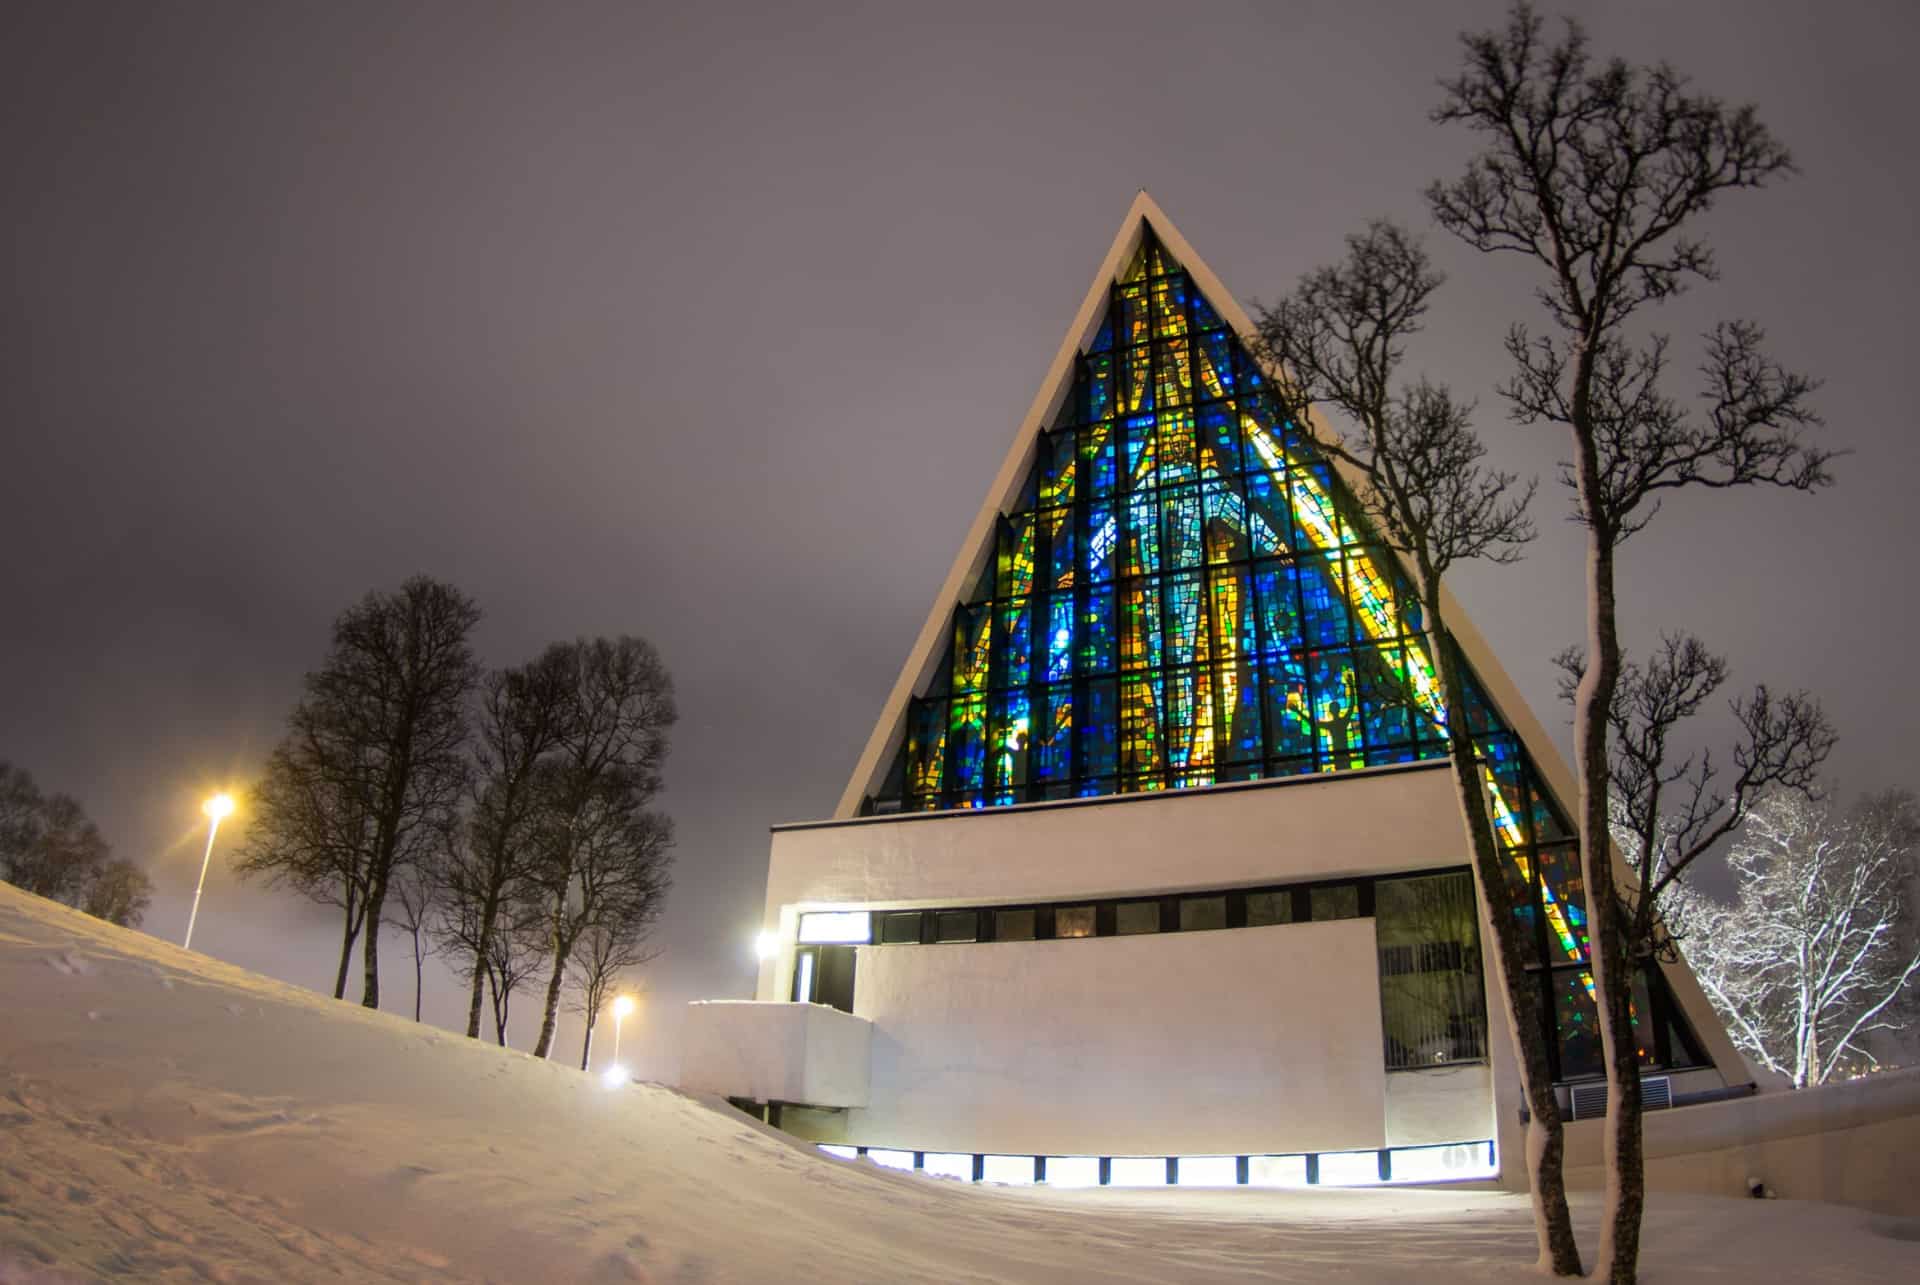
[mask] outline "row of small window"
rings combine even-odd
[[[1373,880],[1363,880],[1274,888],[1135,899],[988,908],[875,911],[811,912],[800,915],[799,941],[804,944],[912,945],[1089,938],[1341,920],[1373,915]]]
[[[1497,1156],[1492,1140],[1480,1142],[1371,1150],[1278,1155],[1112,1156],[1041,1156],[924,1152],[825,1144],[819,1150],[844,1160],[864,1159],[885,1167],[974,1182],[1065,1187],[1249,1186],[1262,1187],[1346,1186],[1484,1180],[1498,1176]]]
[[[868,815],[982,809],[1032,803],[1156,793],[1317,775],[1366,767],[1391,766],[1445,758],[1447,750],[1443,742],[1429,741],[1411,745],[1372,745],[1362,751],[1356,746],[1325,748],[1321,754],[1194,766],[1172,767],[1093,776],[1021,779],[1017,772],[996,772],[993,784],[977,783],[916,791],[897,799],[886,795],[873,801]]]

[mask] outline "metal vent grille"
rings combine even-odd
[[[1571,1117],[1576,1120],[1605,1116],[1607,1105],[1607,1086],[1604,1080],[1570,1086]],[[1672,1106],[1671,1077],[1664,1076],[1643,1076],[1641,1080],[1642,1110],[1668,1109]]]

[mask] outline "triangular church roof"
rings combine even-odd
[[[965,598],[994,555],[997,519],[1014,505],[1034,462],[1037,442],[1073,387],[1077,360],[1092,343],[1106,318],[1110,290],[1149,239],[1156,239],[1184,269],[1196,291],[1244,343],[1255,327],[1243,307],[1144,188],[1132,201],[1013,439],[983,503],[960,546],[833,814],[837,818],[853,818],[878,790],[902,744],[908,703],[932,678],[950,644],[953,606]],[[1563,808],[1575,799],[1574,781],[1567,764],[1486,642],[1448,591],[1443,599],[1450,632],[1481,683],[1485,696],[1516,734]],[[1330,462],[1349,490],[1357,492],[1365,485],[1351,469],[1334,459]],[[1313,436],[1325,441],[1329,431],[1316,418],[1306,426]]]

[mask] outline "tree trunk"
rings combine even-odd
[[[1489,924],[1494,941],[1493,973],[1504,994],[1508,1028],[1529,1113],[1525,1154],[1539,1252],[1537,1266],[1558,1276],[1581,1276],[1582,1268],[1567,1202],[1563,1174],[1564,1144],[1563,1125],[1540,1035],[1544,1028],[1540,994],[1525,966],[1512,906],[1507,871],[1487,813],[1485,786],[1467,722],[1464,684],[1456,668],[1436,598],[1423,604],[1429,620],[1428,643],[1447,704],[1450,763],[1456,794],[1470,842],[1484,921]]]
[[[1614,550],[1608,533],[1590,522],[1588,560],[1588,660],[1575,694],[1575,740],[1580,792],[1579,834],[1582,871],[1586,886],[1591,964],[1608,1086],[1604,1142],[1607,1186],[1596,1276],[1614,1285],[1634,1285],[1644,1198],[1644,1169],[1638,1053],[1630,1012],[1631,968],[1612,860],[1608,814],[1607,716],[1618,680],[1620,663],[1614,583]]]
[[[415,991],[414,1020],[418,1023],[421,1019],[422,986],[423,980],[423,957],[420,947],[420,929],[416,926],[413,931],[413,938],[416,986]]]
[[[486,945],[490,940],[498,915],[498,899],[490,899],[482,911],[482,923],[477,939],[479,946],[475,951],[471,977],[470,1004],[466,1036],[476,1039],[480,1038],[483,998],[483,988],[486,972]]]
[[[349,895],[343,934],[343,943],[336,978],[336,985],[333,997],[338,1000],[343,998],[353,952],[353,948],[358,932],[355,926],[351,894]]]
[[[510,995],[503,995],[497,981],[489,971],[488,978],[497,1041],[500,1047],[507,1047],[506,1034]]]
[[[366,933],[364,948],[364,984],[362,1006],[372,1009],[379,1009],[378,944],[381,928],[381,916],[386,888],[383,878],[369,890],[364,928]]]
[[[554,965],[547,988],[541,1030],[534,1052],[535,1057],[548,1057],[554,1041],[559,1003],[562,995],[567,957],[570,951],[561,947],[556,940]]]
[[[590,1054],[594,1031],[594,1023],[593,1012],[589,1010],[586,1020],[582,1049],[582,1055],[580,1067],[583,1072],[589,1069]]]

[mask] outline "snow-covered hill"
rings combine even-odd
[[[825,1157],[716,1104],[645,1084],[609,1089],[579,1071],[331,1000],[126,932],[0,885],[0,1281],[580,1281],[1419,1281],[1424,1285],[1530,1279],[1531,1237],[1524,1201],[1505,1195],[1446,1191],[1056,1190],[976,1188]],[[1920,1225],[1825,1205],[1656,1197],[1649,1219],[1647,1281],[1879,1281],[1920,1278]],[[1590,1240],[1595,1207],[1581,1207]]]

